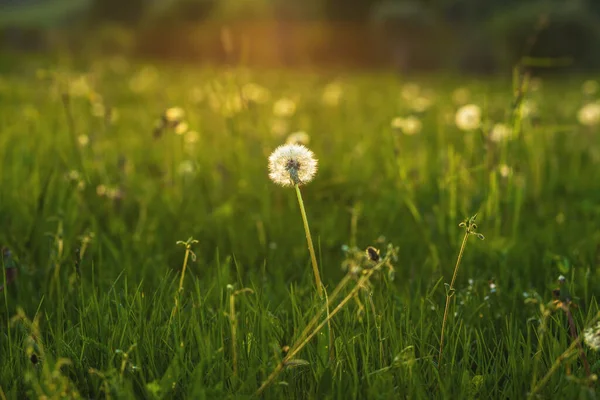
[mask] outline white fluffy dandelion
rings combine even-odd
[[[312,180],[317,171],[317,160],[314,156],[314,153],[304,146],[296,144],[288,144],[277,147],[269,157],[269,176],[272,181],[282,186],[286,187],[305,184]]]
[[[465,131],[474,130],[480,127],[481,123],[481,111],[480,107],[474,104],[468,104],[458,109],[455,115],[455,122],[458,128]]]

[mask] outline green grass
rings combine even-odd
[[[600,258],[600,131],[577,123],[577,110],[595,96],[581,94],[582,79],[549,80],[524,97],[538,106],[535,116],[521,118],[510,80],[477,80],[435,77],[403,78],[385,74],[324,74],[206,69],[166,66],[151,69],[112,60],[80,70],[53,66],[40,72],[32,65],[0,75],[0,243],[12,251],[2,269],[16,268],[19,276],[0,293],[0,399],[85,397],[90,398],[251,398],[323,304],[317,293],[294,188],[282,188],[268,180],[267,157],[286,137],[272,132],[274,102],[286,96],[298,104],[295,114],[286,118],[290,131],[304,130],[311,135],[310,147],[319,159],[319,173],[302,191],[322,276],[329,295],[344,276],[343,262],[372,245],[388,255],[388,242],[397,249],[394,279],[387,273],[375,275],[368,290],[359,290],[359,301],[350,301],[306,346],[262,394],[263,398],[373,398],[525,398],[572,342],[565,313],[549,304],[559,275],[564,275],[577,308],[571,309],[579,331],[596,316]],[[540,398],[593,398],[594,388],[586,384],[584,365],[576,356],[565,359],[540,389]],[[475,214],[485,241],[469,238],[455,284],[445,335],[442,365],[437,365],[445,297],[464,232],[458,223]],[[400,94],[407,83],[416,82],[433,104],[417,114],[424,128],[413,137],[397,132],[389,125],[394,117],[410,115],[415,99],[404,100]],[[453,89],[469,88],[469,101],[483,108],[484,129],[463,133],[454,125]],[[190,129],[199,132],[195,147],[168,128],[155,138],[155,125],[166,108],[183,107]],[[484,137],[495,122],[507,123],[517,134],[502,143],[489,143]],[[267,102],[239,101],[251,81],[270,92]],[[333,79],[341,85],[342,92],[338,106],[323,104],[322,93]],[[235,295],[237,374],[233,374],[231,294],[245,288],[252,289]],[[175,242],[197,239],[191,248],[182,292],[178,292],[185,248]],[[585,351],[593,373],[599,373],[600,357],[586,346]],[[95,102],[117,112],[118,118],[103,116]],[[354,279],[341,293],[337,303],[356,284]],[[507,177],[500,173],[501,164],[513,169]],[[78,136],[87,135],[89,144],[80,146]]]

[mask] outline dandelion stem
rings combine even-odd
[[[298,183],[295,187],[299,205],[304,225],[305,232],[311,259],[312,266],[315,277],[315,282],[317,289],[318,294],[320,298],[323,298],[323,292],[322,283],[317,262],[312,240],[308,222],[301,193]]]
[[[454,284],[457,276],[457,274],[467,241],[471,231],[467,230],[465,233],[457,259],[452,279],[449,287],[447,290],[445,307],[442,325],[440,340],[440,346],[438,362],[438,368],[441,368],[442,357],[444,344],[444,336],[447,320],[450,302],[453,295],[454,288]]]

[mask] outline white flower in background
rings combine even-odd
[[[89,139],[88,135],[82,134],[80,135],[79,135],[77,139],[79,146],[84,147],[86,147],[89,143]]]
[[[394,118],[391,123],[392,128],[399,130],[406,135],[414,135],[420,133],[422,129],[422,124],[421,120],[414,116],[409,116],[405,118],[399,117]]]
[[[326,85],[323,92],[322,100],[325,105],[334,107],[339,105],[339,103],[343,95],[343,89],[342,85],[338,82],[333,82]]]
[[[469,100],[471,95],[469,89],[465,87],[462,87],[455,89],[452,94],[452,98],[453,102],[457,105],[462,105],[467,104]]]
[[[474,104],[469,104],[459,108],[455,115],[455,122],[458,128],[465,131],[473,130],[479,128],[481,124],[481,111],[480,107]]]
[[[190,160],[184,160],[179,164],[178,169],[178,174],[182,176],[188,176],[192,175],[195,171],[195,167],[194,163]]]
[[[164,114],[164,118],[169,122],[179,122],[183,120],[185,116],[185,111],[180,107],[172,107],[165,110]]]
[[[272,181],[284,187],[305,184],[311,181],[316,173],[318,164],[317,160],[314,156],[314,153],[304,146],[295,144],[290,144],[277,147],[270,156],[268,165],[269,171],[269,176]]]
[[[598,92],[599,86],[598,82],[594,80],[586,80],[582,85],[582,90],[583,94],[590,96],[594,95]]]
[[[306,132],[302,131],[298,131],[298,132],[291,133],[287,138],[286,140],[286,144],[293,144],[308,145],[310,142],[310,137]]]
[[[189,126],[187,122],[181,122],[176,125],[174,130],[177,135],[182,135],[186,133],[188,131],[189,127]]]
[[[588,328],[584,330],[584,340],[585,344],[593,350],[597,352],[600,348],[600,322],[594,326]]]
[[[193,130],[190,130],[184,133],[184,140],[185,144],[191,145],[197,143],[199,140],[200,136],[198,132]]]
[[[528,118],[533,116],[537,114],[538,110],[537,103],[530,99],[526,99],[521,102],[520,109],[522,119],[523,118]]]
[[[287,98],[283,98],[276,101],[273,107],[273,112],[275,116],[282,117],[290,117],[294,115],[296,111],[296,103],[291,99]]]
[[[410,102],[410,107],[413,111],[418,112],[423,112],[425,111],[432,106],[433,102],[433,98],[426,96],[418,96]]]
[[[415,83],[408,83],[404,85],[403,86],[401,90],[401,97],[407,102],[409,102],[413,100],[419,96],[421,92],[421,89],[419,85]]]
[[[589,103],[583,106],[578,112],[577,116],[578,120],[582,125],[587,126],[597,126],[600,122],[600,105],[599,101],[594,103]]]
[[[506,178],[512,175],[512,168],[509,166],[505,164],[502,164],[498,166],[498,171],[500,175],[504,178]]]
[[[504,124],[498,123],[493,126],[493,127],[489,135],[490,140],[497,143],[511,138],[512,134],[512,129],[508,126]]]

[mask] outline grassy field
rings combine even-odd
[[[600,356],[577,335],[596,320],[600,259],[600,115],[594,111],[598,88],[588,77],[546,80],[421,77],[406,78],[385,74],[329,74],[139,65],[116,59],[81,68],[34,63],[0,76],[0,244],[3,248],[0,302],[0,399],[47,398],[285,398],[296,399],[483,398],[595,398],[595,375],[600,368]],[[268,156],[294,132],[305,131],[320,165],[314,180],[300,187],[329,304],[318,296],[295,189],[280,187],[268,179]],[[475,214],[481,239],[469,234],[455,283],[450,285],[466,227],[458,224]],[[450,300],[441,361],[440,340],[447,294]],[[364,252],[369,245],[379,250],[382,262]]]

